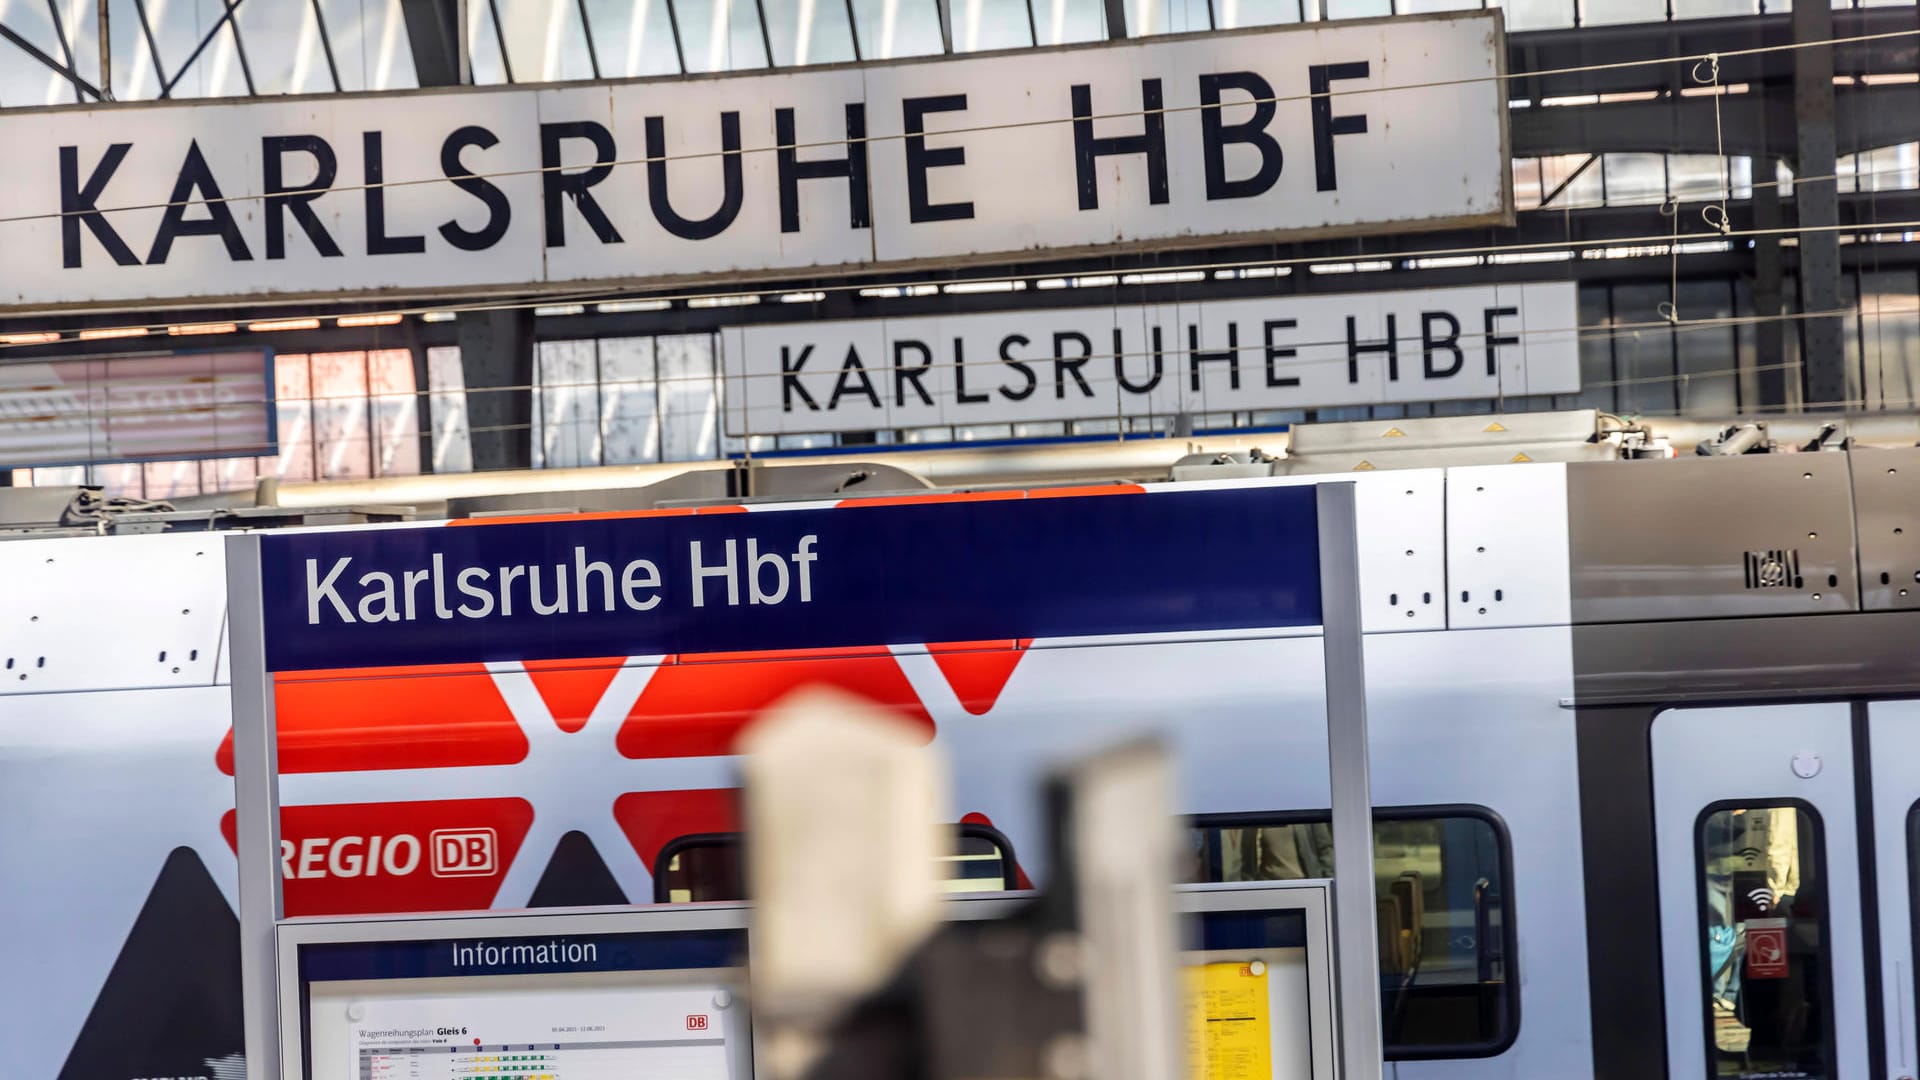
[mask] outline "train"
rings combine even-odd
[[[1195,453],[1152,483],[1107,484],[1128,498],[1170,489],[1354,482],[1357,497],[1386,1072],[1395,1079],[1913,1076],[1920,1051],[1914,894],[1920,846],[1920,448],[1732,439],[1717,454],[1623,453],[1595,438],[1562,455],[1501,451],[1497,462],[1398,467],[1383,450],[1315,472],[1260,453]],[[765,653],[640,656],[311,672],[277,678],[284,896],[288,916],[713,901],[742,896],[735,738],[793,689],[822,683],[873,702],[923,731],[953,770],[951,890],[1018,890],[1045,880],[1039,780],[1063,760],[1131,736],[1161,739],[1177,764],[1185,881],[1230,882],[1325,876],[1331,856],[1321,641],[1315,630],[897,643]],[[220,531],[183,531],[180,510],[147,535],[21,535],[0,544],[0,1035],[6,1077],[88,1080],[234,1076],[243,1068],[225,565]],[[882,465],[861,490],[825,483],[674,497],[758,513],[802,506],[978,497],[979,492],[891,489]],[[294,527],[438,528],[446,521],[332,525],[347,514]],[[507,507],[524,514],[565,503],[548,493]],[[258,508],[230,525],[285,523]],[[1237,558],[1273,557],[1250,535]]]

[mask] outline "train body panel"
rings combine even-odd
[[[1044,877],[1037,781],[1053,763],[1121,737],[1157,734],[1176,750],[1181,811],[1226,840],[1303,826],[1328,806],[1320,640],[1314,632],[1274,631],[905,645],[772,655],[635,657],[284,675],[278,679],[287,908],[290,914],[652,901],[672,842],[735,831],[733,738],[791,688],[822,681],[888,706],[945,750],[954,771],[952,818],[984,822],[1006,835],[1025,874]],[[1583,563],[1597,516],[1617,521],[1622,496],[1585,466],[1526,465],[1358,474],[1373,795],[1385,821],[1407,813],[1480,819],[1501,850],[1493,887],[1513,935],[1496,957],[1480,907],[1429,907],[1422,925],[1449,937],[1454,961],[1481,953],[1481,992],[1517,1003],[1516,1026],[1489,1045],[1397,1055],[1400,1080],[1648,1075],[1615,1067],[1618,1041],[1640,1045],[1674,1077],[1701,1075],[1705,1062],[1704,964],[1714,956],[1683,916],[1700,913],[1694,834],[1709,776],[1722,776],[1728,799],[1773,797],[1811,783],[1851,787],[1852,741],[1824,753],[1825,779],[1799,780],[1778,758],[1691,760],[1662,748],[1686,722],[1660,703],[1855,695],[1843,662],[1798,665],[1779,635],[1806,632],[1793,589],[1739,596],[1743,620],[1603,625],[1589,620],[1618,572]],[[0,953],[24,958],[25,977],[0,985],[0,1043],[21,1048],[22,1075],[105,1079],[202,1074],[237,1050],[237,965],[218,949],[193,973],[166,939],[225,933],[235,900],[228,723],[220,543],[192,535],[0,543],[0,575],[34,577],[25,603],[0,610],[0,656],[34,657],[28,679],[0,680]],[[1876,977],[1888,1050],[1912,1045],[1911,938],[1885,928],[1908,915],[1906,846],[1875,812],[1878,920],[1835,891],[1833,977],[1861,1015]],[[1905,703],[1875,702],[1873,794],[1890,808],[1920,798],[1920,758],[1893,750],[1919,720]],[[155,1047],[139,1070],[112,1056],[109,1013],[185,984],[195,988],[180,1047],[158,1030],[118,1038]],[[1645,955],[1665,997],[1650,1023],[1615,1038],[1605,969]],[[1616,698],[1646,705],[1617,762],[1593,760],[1583,734]],[[1658,914],[1636,925],[1590,899],[1616,869]],[[1725,562],[1789,546],[1759,534],[1772,509],[1756,507],[1729,532]],[[1920,662],[1890,653],[1871,676],[1874,694],[1920,695]],[[1691,579],[1683,567],[1643,577],[1705,603],[1740,576]],[[1836,891],[1858,845],[1833,829],[1839,793],[1820,797]],[[1844,1076],[1867,1059],[1873,1033],[1849,1020],[1836,1041]],[[1842,638],[1863,643],[1888,615],[1846,615]],[[1751,671],[1711,652],[1715,634],[1760,658]],[[1445,826],[1440,851],[1469,851],[1468,828]],[[1595,836],[1620,863],[1597,866],[1587,847]],[[113,600],[111,630],[86,614]],[[1881,947],[1870,959],[1863,939],[1877,923]],[[1823,487],[1821,530],[1838,504]],[[1812,730],[1787,725],[1781,748]],[[1629,757],[1653,778],[1636,788]]]

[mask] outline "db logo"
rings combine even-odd
[[[708,1029],[709,1023],[709,1017],[701,1013],[701,1015],[688,1015],[685,1020],[687,1031],[704,1031]]]
[[[429,834],[429,844],[432,855],[431,874],[437,877],[464,877],[492,875],[496,869],[497,835],[493,828],[437,829]]]

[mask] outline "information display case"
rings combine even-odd
[[[611,1080],[663,1074],[694,1080],[750,1080],[754,1075],[749,973],[748,909],[742,904],[581,910],[536,914],[480,912],[457,916],[288,920],[277,929],[282,1077],[287,1080]],[[1322,1080],[1333,1075],[1334,1017],[1326,882],[1181,887],[1176,901],[1183,923],[1187,1055],[1190,1076],[1210,1080]],[[999,896],[947,902],[945,914],[952,919],[991,919],[1011,912],[1020,898]]]

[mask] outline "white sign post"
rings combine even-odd
[[[0,311],[505,290],[596,288],[1126,249],[1502,223],[1512,219],[1500,13],[1490,11],[1189,36],[1012,53],[704,79],[17,110],[0,113],[0,188],[10,195],[0,230]]]

